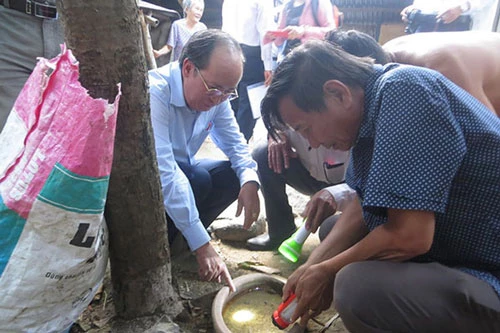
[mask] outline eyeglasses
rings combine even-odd
[[[206,92],[209,97],[216,98],[222,98],[223,100],[227,99],[232,100],[238,98],[238,94],[236,90],[237,89],[231,89],[227,91],[222,91],[216,88],[209,88],[206,82],[199,69],[195,66],[195,68],[200,76],[201,79],[206,89]]]

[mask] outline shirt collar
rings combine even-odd
[[[170,102],[171,104],[177,107],[182,107],[189,108],[186,103],[183,92],[183,85],[182,74],[180,66],[178,61],[176,61],[171,64],[170,79],[171,77],[170,88],[171,93]]]

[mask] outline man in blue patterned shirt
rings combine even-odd
[[[301,316],[302,325],[312,316],[328,308],[332,301],[349,332],[500,332],[500,326],[500,194],[500,120],[476,99],[437,72],[423,68],[391,64],[385,66],[373,65],[372,60],[352,56],[325,42],[312,41],[296,49],[279,65],[262,105],[263,120],[271,135],[288,126],[307,138],[312,147],[326,146],[341,150],[352,150],[346,181],[359,195],[345,210],[327,237],[312,253],[308,260],[290,276],[284,290],[284,298],[295,292],[299,302],[292,320]]]

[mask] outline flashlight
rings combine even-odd
[[[277,310],[274,311],[272,317],[272,321],[275,326],[282,330],[288,327],[291,323],[291,319],[297,305],[297,300],[295,294],[291,294],[287,299],[278,306]]]
[[[283,242],[278,249],[278,252],[282,254],[285,258],[294,263],[298,261],[301,253],[303,244],[311,232],[306,229],[306,224],[305,222],[307,218],[304,218],[302,226],[290,237]]]

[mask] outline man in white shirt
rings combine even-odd
[[[238,87],[238,92],[239,96],[238,103],[233,104],[236,114],[236,118],[241,131],[247,141],[252,137],[253,131],[256,121],[252,114],[248,97],[247,86],[256,83],[264,81],[268,86],[272,77],[272,43],[263,44],[263,39],[266,32],[274,29],[275,25],[273,17],[273,0],[225,0],[222,9],[222,30],[228,32],[239,42],[245,57],[243,76]]]
[[[260,210],[258,194],[259,183],[256,171],[256,163],[252,160],[249,149],[240,132],[228,100],[238,95],[235,90],[242,75],[243,67],[243,56],[239,44],[228,34],[219,30],[209,29],[194,34],[184,48],[178,63],[174,62],[150,72],[151,117],[154,134],[156,151],[168,224],[169,240],[171,242],[179,230],[186,239],[191,250],[195,252],[199,266],[199,274],[201,279],[209,281],[225,281],[233,289],[232,281],[226,265],[210,244],[210,237],[206,229],[217,216],[235,200],[238,199],[237,217],[245,210],[244,228],[248,228],[258,217]],[[195,155],[208,135],[226,155],[229,160],[196,159]]]
[[[312,196],[301,215],[306,217],[310,225],[318,225],[327,217],[332,215],[337,211],[341,212],[349,201],[355,197],[355,192],[344,183],[346,169],[350,153],[325,147],[311,148],[307,140],[296,132],[289,130],[280,134],[280,140],[276,141],[269,137],[267,142],[262,142],[255,147],[252,154],[258,165],[258,171],[261,182],[261,188],[265,204],[266,216],[268,227],[268,234],[263,234],[247,240],[247,249],[264,251],[275,249],[296,230],[293,212],[289,204],[285,185],[288,185],[303,194]],[[331,227],[332,219],[328,228],[320,229],[319,236],[322,240]]]

